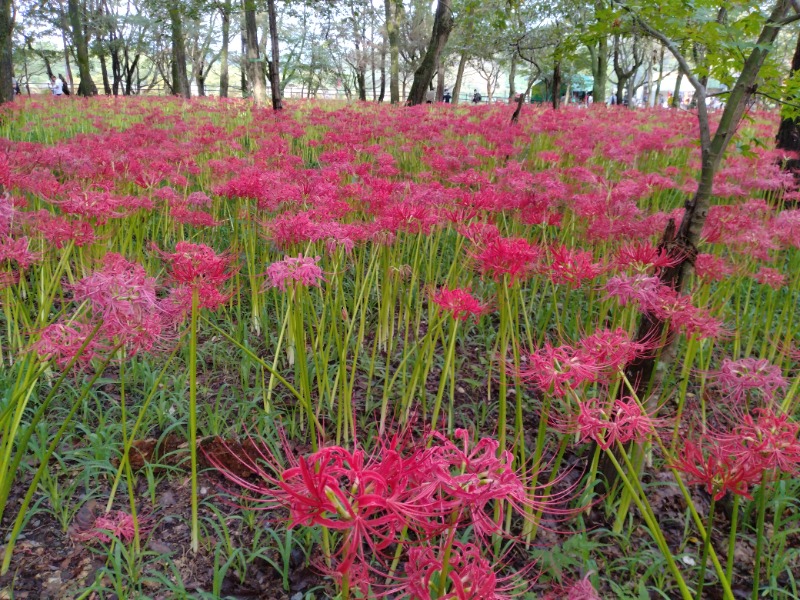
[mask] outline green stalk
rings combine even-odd
[[[707,563],[711,538],[713,530],[713,524],[716,505],[716,497],[714,496],[711,501],[709,511],[708,524],[704,540],[702,556],[700,566],[700,570],[696,595],[696,600],[702,600],[702,596],[705,580],[706,563]]]
[[[191,461],[191,549],[195,554],[199,549],[199,527],[198,512],[199,506],[197,460],[197,405],[196,401],[197,389],[196,379],[197,363],[197,332],[198,308],[199,300],[198,291],[195,287],[192,292],[192,300],[189,353],[189,415],[188,419],[190,455]]]
[[[757,536],[754,563],[752,600],[758,600],[760,577],[761,563],[764,544],[764,530],[766,507],[766,493],[767,471],[762,472],[762,478],[757,500],[758,511],[756,533]]]

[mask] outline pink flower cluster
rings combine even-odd
[[[697,442],[687,441],[673,466],[688,475],[688,483],[704,485],[709,494],[719,500],[728,492],[750,498],[749,487],[761,483],[763,474],[785,473],[795,476],[800,472],[800,424],[791,421],[787,415],[777,414],[767,409],[758,409],[752,414],[745,414],[739,423],[728,432],[714,432],[706,434]]]
[[[410,591],[442,564],[443,550],[433,540],[452,546],[455,567],[451,583],[454,590],[482,590],[465,596],[454,594],[454,598],[493,598],[492,593],[499,593],[490,562],[479,556],[474,546],[453,543],[455,533],[470,529],[477,539],[483,540],[492,535],[503,535],[502,523],[495,520],[491,512],[495,501],[507,502],[523,520],[540,511],[557,520],[573,514],[567,507],[574,491],[571,486],[562,487],[560,491],[544,492],[544,487],[529,487],[524,481],[536,481],[537,473],[521,473],[512,468],[513,456],[500,448],[496,440],[485,438],[473,443],[467,431],[457,429],[454,442],[438,433],[432,436],[429,446],[396,436],[370,455],[359,449],[352,451],[337,446],[325,447],[307,457],[296,457],[287,449],[288,468],[283,468],[271,451],[262,446],[258,456],[238,456],[242,464],[259,476],[257,482],[242,478],[220,464],[215,464],[224,476],[245,489],[244,497],[266,509],[288,507],[292,526],[320,526],[342,532],[342,542],[334,553],[335,565],[333,575],[368,578],[370,572],[388,565],[395,544],[401,542],[401,532],[406,531],[406,572],[409,577],[400,584]],[[360,585],[368,587],[371,583],[366,578]]]
[[[594,383],[605,382],[623,366],[648,350],[645,345],[632,341],[624,329],[602,330],[584,338],[575,346],[566,345],[554,346],[548,342],[541,348],[527,355],[527,365],[520,370],[520,375],[524,381],[531,383],[543,391],[548,392],[560,397],[565,395],[569,389],[575,389],[586,383]]]
[[[435,292],[432,297],[433,302],[447,312],[451,313],[454,318],[460,320],[464,321],[471,317],[477,318],[488,311],[488,305],[484,304],[477,298],[472,295],[470,289],[441,287]]]
[[[300,254],[296,257],[285,256],[283,260],[275,262],[267,267],[266,274],[268,281],[264,284],[286,291],[293,281],[302,286],[318,286],[320,281],[324,280],[324,275],[322,270],[318,265],[320,257],[304,257]]]

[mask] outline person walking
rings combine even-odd
[[[445,89],[443,95],[443,101],[446,103],[450,103],[452,98],[451,91],[450,93],[449,89]]]
[[[480,93],[479,93],[477,89],[475,89],[474,92],[472,99],[473,104],[478,104],[482,101],[482,97]]]

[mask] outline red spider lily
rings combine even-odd
[[[694,266],[695,272],[699,278],[711,281],[719,281],[732,274],[733,270],[726,262],[723,258],[710,254],[698,254],[695,259]]]
[[[305,257],[301,254],[296,257],[285,256],[283,260],[273,263],[267,268],[266,273],[269,281],[264,284],[287,291],[287,284],[295,282],[303,286],[318,286],[320,281],[324,280],[323,271],[318,265],[321,257]]]
[[[421,546],[410,547],[405,568],[405,577],[399,578],[389,589],[387,594],[399,594],[420,600],[448,599],[455,600],[501,600],[513,597],[510,593],[516,587],[512,578],[499,578],[488,560],[482,557],[479,548],[472,544],[465,544],[455,541],[450,541],[451,551],[446,569],[444,563],[446,551],[441,547]],[[438,591],[444,585],[445,595],[439,595]],[[446,577],[444,584],[440,583],[442,577]]]
[[[159,252],[164,259],[170,263],[172,279],[179,284],[172,298],[173,304],[184,310],[191,309],[191,290],[198,290],[199,308],[206,308],[215,309],[227,300],[228,296],[221,293],[220,286],[233,276],[232,261],[231,257],[225,254],[216,254],[208,245],[185,242],[178,242],[174,253]],[[188,288],[188,292],[180,288]]]
[[[626,306],[629,302],[634,301],[640,306],[653,306],[657,304],[661,289],[663,285],[658,277],[641,274],[629,275],[623,274],[610,277],[603,286],[608,297],[617,298],[621,306]]]
[[[453,499],[451,506],[469,515],[469,522],[479,537],[500,533],[502,527],[487,515],[488,503],[498,500],[509,502],[522,517],[527,518],[533,512],[541,511],[553,515],[565,515],[573,513],[557,507],[570,499],[573,490],[569,489],[549,496],[536,496],[537,487],[532,489],[523,483],[521,475],[512,467],[513,455],[507,450],[500,451],[498,441],[490,438],[483,438],[472,444],[469,432],[463,429],[457,429],[453,436],[461,442],[461,447],[438,433],[433,436],[439,443],[434,447],[435,457],[431,476],[445,496]],[[530,477],[535,480],[535,474]]]
[[[21,270],[29,267],[34,263],[39,261],[42,258],[28,249],[29,242],[27,237],[23,237],[15,239],[8,236],[4,239],[0,238],[0,263],[7,261],[15,261]]]
[[[93,524],[87,531],[77,532],[72,536],[79,541],[88,542],[97,541],[103,543],[110,543],[114,538],[124,543],[130,543],[135,538],[136,532],[132,515],[120,510],[116,510],[102,515],[97,516]],[[148,532],[152,526],[148,518],[139,516],[138,525],[140,535]]]
[[[680,257],[676,257],[670,256],[667,252],[662,249],[657,248],[646,242],[624,242],[617,252],[614,262],[615,265],[621,267],[632,267],[637,273],[644,273],[653,268],[663,268],[672,266],[676,264],[680,261]]]
[[[78,364],[84,365],[89,363],[96,355],[107,350],[96,337],[92,338],[81,352],[81,348],[92,333],[94,326],[88,323],[76,321],[72,323],[54,323],[44,328],[41,332],[38,340],[32,344],[32,349],[41,356],[54,360],[57,365],[63,368],[76,357]]]
[[[589,579],[592,572],[586,574],[583,578],[572,583],[558,586],[546,594],[542,600],[601,600],[601,597],[592,585]]]
[[[149,351],[161,336],[165,324],[164,313],[160,303],[156,296],[156,280],[147,276],[142,266],[128,261],[118,254],[110,253],[104,257],[104,267],[71,286],[75,301],[80,302],[88,301],[92,308],[93,317],[102,323],[100,331],[101,336],[125,345],[132,354],[142,350]]]
[[[751,414],[744,415],[741,424],[735,426],[731,433],[719,436],[721,441],[735,457],[756,469],[763,470],[776,470],[780,472],[796,475],[800,469],[800,443],[798,436],[800,425],[789,420],[788,415],[778,415],[766,409],[757,409],[755,419]]]
[[[472,291],[467,288],[452,288],[442,287],[432,295],[432,301],[446,311],[451,313],[455,319],[465,321],[471,316],[476,319],[480,316],[488,311],[488,305],[482,303],[470,293]]]
[[[782,375],[780,367],[773,365],[766,359],[744,358],[738,360],[724,359],[718,371],[711,374],[725,394],[737,404],[744,401],[750,392],[759,392],[766,399],[771,401],[778,390],[787,388],[787,380]]]
[[[625,443],[632,441],[640,442],[645,440],[662,424],[661,420],[655,419],[643,412],[639,404],[632,398],[615,399],[610,405],[603,406],[599,399],[578,402],[579,412],[573,427],[579,433],[581,442],[591,438],[604,450],[610,449],[616,442]]]
[[[603,265],[594,262],[591,252],[576,250],[561,245],[550,249],[552,261],[549,267],[549,274],[552,281],[557,284],[567,284],[573,287],[578,287],[585,280],[595,279],[604,269]]]
[[[786,285],[786,276],[776,269],[767,267],[763,267],[754,275],[754,279],[760,283],[768,286],[774,289],[779,289]]]
[[[523,380],[534,384],[542,390],[550,392],[557,396],[563,396],[568,388],[574,389],[585,383],[600,381],[607,364],[585,352],[567,345],[554,347],[548,342],[545,346],[528,355],[528,366],[520,370],[520,376]]]
[[[488,275],[497,281],[501,280],[504,276],[508,276],[510,283],[528,276],[534,272],[541,252],[539,248],[531,245],[528,241],[522,238],[507,238],[499,237],[486,239],[471,255],[481,273]]]
[[[762,469],[741,460],[730,451],[730,445],[710,436],[706,436],[699,444],[687,440],[672,467],[688,475],[688,484],[704,485],[708,494],[719,500],[728,492],[750,499],[749,487],[760,482]]]

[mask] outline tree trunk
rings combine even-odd
[[[554,65],[553,73],[552,88],[552,106],[554,110],[558,110],[560,105],[561,70],[560,61],[556,61]]]
[[[249,96],[247,73],[247,65],[246,61],[247,49],[247,40],[246,29],[243,22],[241,22],[241,46],[240,75],[240,82],[242,98],[245,98]]]
[[[509,103],[513,102],[516,94],[515,82],[517,66],[518,58],[516,51],[512,56],[510,65],[509,74],[509,98],[508,96]]]
[[[412,106],[420,104],[424,102],[426,92],[432,79],[438,60],[441,55],[453,26],[453,19],[451,7],[452,0],[438,0],[431,39],[424,57],[419,67],[415,72],[407,103]]]
[[[280,66],[279,55],[279,45],[277,25],[277,15],[276,11],[275,0],[267,0],[269,24],[271,48],[270,80],[271,90],[271,94],[273,110],[282,110],[282,102],[279,70]]]
[[[674,90],[673,95],[671,102],[671,108],[676,109],[680,107],[680,88],[682,83],[683,75],[684,77],[683,70],[679,69]]]
[[[258,107],[263,107],[266,103],[266,84],[263,66],[263,59],[259,56],[258,33],[256,18],[256,5],[255,0],[244,0],[243,6],[244,12],[246,36],[246,63],[247,77],[250,83],[250,87],[254,104]]]
[[[661,84],[664,77],[663,73],[664,69],[664,63],[665,49],[663,44],[660,49],[659,58],[659,71],[658,78],[655,89],[654,100],[654,106],[659,103],[659,99],[661,88]]]
[[[445,81],[445,69],[441,63],[437,67],[437,83],[435,93],[435,98],[437,102],[442,102],[443,100]]]
[[[781,121],[778,130],[776,138],[776,148],[791,151],[800,151],[800,123],[797,118],[790,116],[784,116]],[[800,69],[800,35],[799,33],[794,54],[792,59],[789,77],[793,77]],[[800,167],[800,161],[794,159],[787,162],[787,167],[795,171]],[[794,103],[797,100],[794,97],[785,99],[790,103]]]
[[[172,81],[173,94],[186,98],[190,98],[191,93],[186,64],[185,43],[182,28],[182,19],[179,4],[174,0],[169,5],[168,9],[171,26],[172,60],[172,65],[173,83]]]
[[[120,84],[122,80],[122,67],[119,54],[119,50],[114,41],[114,35],[113,32],[109,34],[109,44],[111,57],[112,79],[112,94],[116,96],[119,92]],[[126,48],[125,53],[126,74],[127,74],[128,60],[127,50]]]
[[[225,0],[221,8],[222,30],[222,44],[220,54],[220,97],[224,98],[228,98],[229,78],[229,65],[228,61],[230,37],[230,30],[231,0]]]
[[[453,90],[453,96],[452,100],[453,104],[458,104],[463,80],[463,76],[468,57],[466,51],[463,51],[460,58],[457,70],[456,78]]]
[[[383,102],[385,97],[386,87],[386,65],[387,45],[388,39],[384,31],[383,38],[383,42],[380,54],[380,84],[378,102]]]
[[[12,82],[13,71],[12,52],[12,46],[13,26],[11,14],[11,0],[0,0],[0,104],[13,101],[14,97],[14,92]]]
[[[399,85],[399,43],[398,12],[397,14],[398,2],[402,8],[402,0],[384,0],[385,16],[387,36],[389,45],[390,63],[390,103],[395,104],[400,102]]]
[[[596,58],[593,62],[593,85],[592,94],[594,102],[606,103],[606,89],[608,62],[608,41],[607,36],[601,34],[596,51]]]
[[[102,78],[104,91],[104,95],[111,95],[111,86],[109,78],[105,52],[98,56],[100,61]]]
[[[68,11],[72,32],[73,45],[76,51],[80,77],[80,83],[78,89],[78,94],[85,97],[92,96],[97,94],[97,88],[92,79],[89,59],[88,48],[82,25],[80,6],[78,0],[68,0]]]

